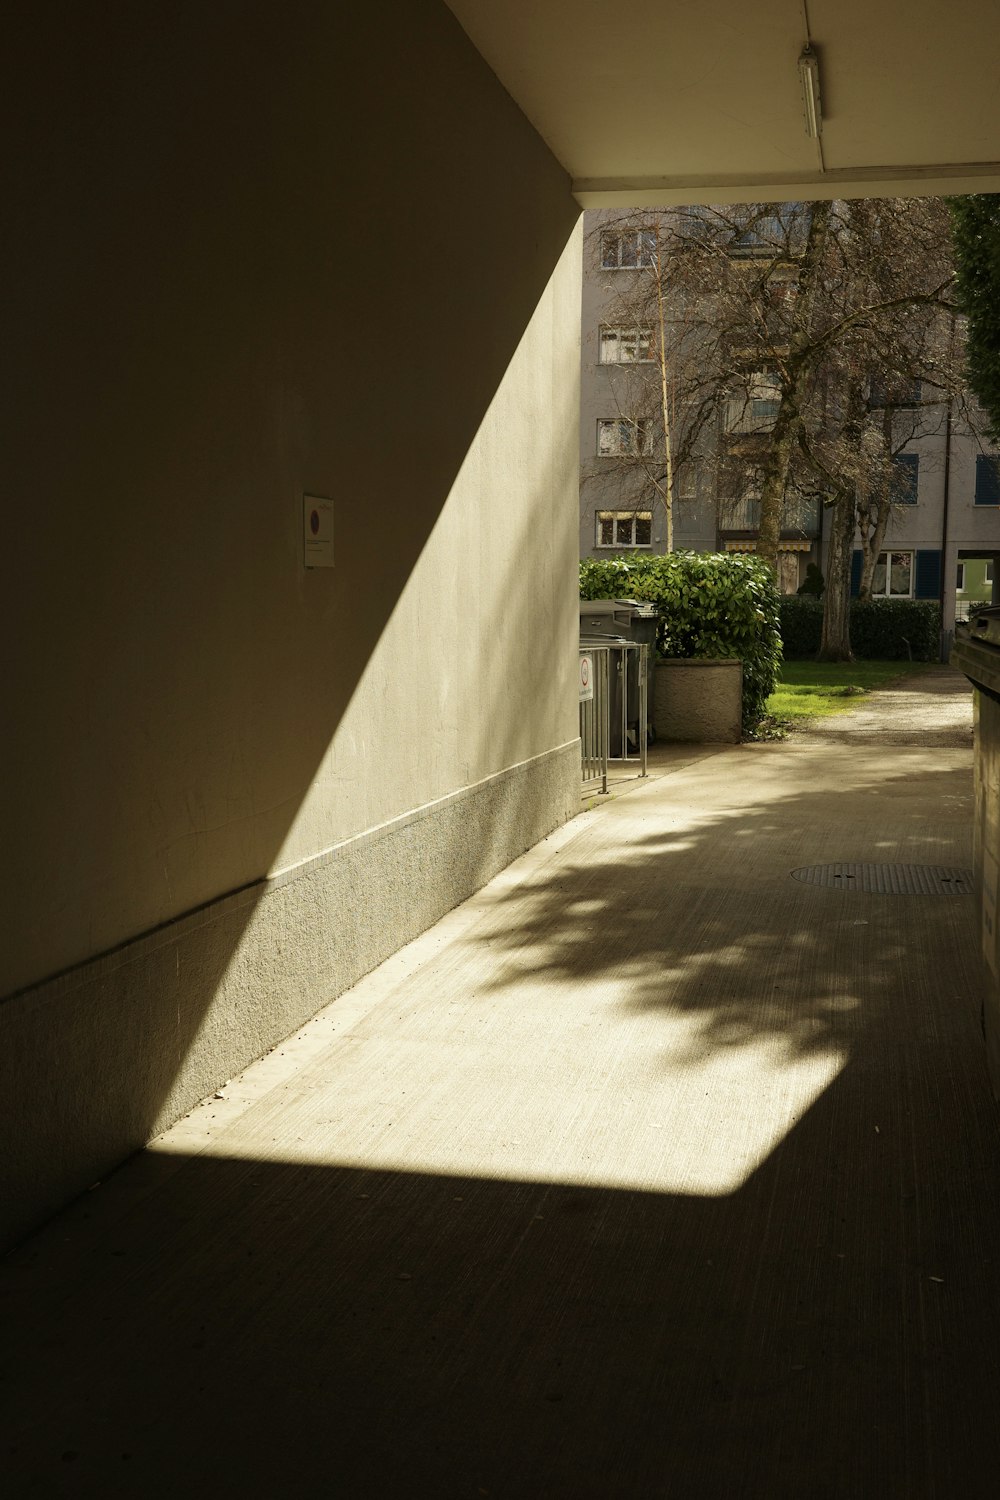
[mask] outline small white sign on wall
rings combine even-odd
[[[303,494],[303,561],[305,569],[332,568],[334,564],[334,505],[332,500],[308,494]]]
[[[592,700],[594,696],[593,677],[593,658],[585,653],[580,655],[579,702]]]

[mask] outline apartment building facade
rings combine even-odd
[[[605,212],[585,215],[584,244],[580,449],[580,557],[606,557],[634,550],[668,551],[663,401],[669,397],[661,373],[660,330],[655,303],[635,317],[629,311],[642,304],[630,292],[651,271],[657,232],[647,211],[633,229],[622,215]],[[994,588],[1000,557],[1000,465],[997,454],[953,406],[915,384],[887,395],[873,388],[866,393],[870,411],[892,436],[895,498],[873,582],[875,596],[939,599],[945,631]],[[758,464],[779,407],[773,378],[765,363],[734,392],[718,398],[692,449],[691,443],[674,476],[673,545],[674,550],[749,552],[755,550],[760,510]],[[789,493],[784,510],[777,563],[781,591],[793,594],[804,581],[810,562],[826,573],[829,514],[819,491]],[[665,311],[665,349],[678,335],[670,320],[690,317],[684,293]],[[856,536],[851,580],[856,593],[861,577],[862,539]],[[753,236],[733,253],[748,259],[754,255]],[[783,295],[794,287],[794,268],[788,267]]]

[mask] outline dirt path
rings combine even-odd
[[[794,739],[821,740],[828,743],[858,744],[876,741],[889,745],[972,747],[972,690],[968,678],[950,667],[934,667],[859,698],[857,708],[798,726],[792,732]]]

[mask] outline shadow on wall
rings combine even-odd
[[[166,24],[119,3],[86,17],[69,2],[17,21],[18,76],[10,92],[16,307],[10,324],[12,492],[33,497],[16,548],[22,647],[8,699],[21,731],[6,777],[19,790],[6,857],[17,872],[3,1007],[11,1175],[31,1198],[42,1164],[55,1202],[145,1140],[169,1104],[196,1036],[213,1055],[249,1060],[284,1033],[387,950],[339,922],[345,908],[405,914],[395,942],[414,935],[404,922],[427,871],[414,844],[390,893],[370,887],[363,844],[346,857],[334,891],[305,875],[264,946],[247,941],[279,890],[260,881],[466,783],[454,746],[435,743],[441,726],[468,735],[473,778],[553,747],[566,710],[557,705],[533,739],[513,714],[497,712],[510,677],[510,630],[542,583],[555,591],[545,619],[557,639],[572,618],[572,581],[520,568],[538,526],[574,531],[542,509],[576,434],[575,389],[555,391],[552,338],[539,394],[569,425],[546,472],[515,470],[517,504],[500,521],[510,593],[455,630],[453,660],[434,660],[426,691],[443,694],[426,741],[385,749],[399,725],[391,661],[378,651],[411,580],[419,578],[425,616],[448,595],[447,536],[428,572],[428,547],[464,468],[463,524],[485,578],[495,558],[472,518],[510,496],[489,469],[498,439],[488,418],[506,379],[532,381],[514,357],[540,305],[552,317],[550,282],[579,216],[564,176],[443,7],[392,3],[375,18],[342,17],[299,0],[277,11],[180,0]],[[301,565],[301,493],[332,494],[338,506],[336,570],[307,575]],[[336,748],[336,735],[367,676],[380,716]],[[470,880],[492,874],[502,850],[461,850]],[[434,853],[442,869],[462,841],[457,822]],[[219,1081],[209,1072],[183,1081],[188,1100]]]

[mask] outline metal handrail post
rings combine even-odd
[[[580,729],[582,777],[585,789],[599,780],[601,793],[606,795],[608,787],[609,737],[609,714],[608,671],[609,651],[607,647],[587,645],[581,648],[581,655],[589,656],[593,665],[592,696],[580,702]]]
[[[608,788],[610,728],[609,660],[611,654],[607,649],[601,652],[601,664],[598,675],[601,686],[602,711],[600,715],[600,734],[602,769],[602,793],[606,795]]]
[[[647,774],[648,728],[648,690],[649,648],[647,643],[641,643],[639,653],[639,693],[640,739],[640,776],[644,778]]]

